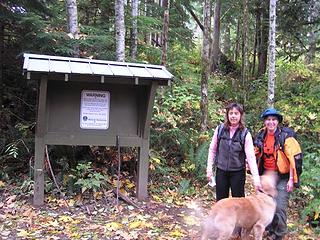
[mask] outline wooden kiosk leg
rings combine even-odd
[[[138,162],[138,175],[136,192],[138,200],[145,200],[148,196],[147,188],[148,180],[149,157],[149,139],[144,139],[143,138],[141,147],[139,147]]]
[[[45,155],[44,154],[45,150],[45,146],[44,142],[42,138],[36,138],[35,141],[35,155],[34,176],[34,196],[33,203],[35,206],[39,206],[44,204],[44,159]]]
[[[35,206],[44,205],[44,161],[45,145],[44,138],[46,126],[45,120],[46,108],[47,86],[47,75],[41,76],[39,96],[38,102],[38,106],[37,123],[35,137],[35,154],[34,177],[34,198],[33,202]]]

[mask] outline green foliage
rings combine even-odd
[[[184,195],[193,195],[195,192],[196,191],[193,185],[192,186],[192,181],[189,179],[187,179],[183,178],[179,183],[179,192]]]
[[[199,45],[191,49],[186,48],[185,46],[180,43],[176,43],[170,48],[169,57],[170,61],[168,66],[175,77],[175,81],[179,81],[182,80],[181,84],[186,83],[198,83],[200,78],[199,78],[201,71],[201,56],[200,52],[201,46]]]
[[[205,178],[206,170],[207,159],[208,153],[208,149],[210,142],[204,142],[206,143],[202,143],[195,151],[193,148],[190,148],[189,153],[185,161],[181,166],[181,170],[185,173],[188,173],[188,175],[195,179],[199,180],[203,180]]]
[[[306,153],[304,157],[303,170],[301,177],[301,187],[294,196],[300,203],[302,205],[307,206],[301,210],[302,219],[306,219],[308,215],[313,222],[315,217],[320,215],[320,178],[319,174],[320,170],[320,144],[314,144],[310,143],[310,147],[305,149]]]
[[[72,170],[73,174],[69,176],[76,181],[74,185],[78,185],[81,189],[82,193],[88,190],[91,191],[96,192],[107,185],[108,178],[100,173],[94,171],[94,170],[91,165],[93,163],[89,162],[86,162],[88,163],[79,163],[76,167],[76,169]]]
[[[24,195],[28,196],[32,196],[34,192],[34,181],[30,178],[25,179],[22,183],[22,184],[20,188],[18,188]]]
[[[283,112],[285,116],[285,123],[295,128],[300,134],[309,139],[312,138],[316,140],[320,133],[319,108],[320,110],[320,78],[311,71],[303,62],[283,63],[280,60],[279,69],[279,74],[281,77],[278,82],[277,87],[279,91],[277,105]]]

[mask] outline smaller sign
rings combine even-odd
[[[82,90],[81,95],[80,118],[80,128],[85,129],[108,129],[109,125],[110,100],[110,92],[108,91]]]

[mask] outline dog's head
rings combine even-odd
[[[274,199],[277,195],[277,191],[276,187],[278,179],[278,176],[276,172],[274,171],[266,171],[260,178],[260,180],[263,192],[273,197]]]

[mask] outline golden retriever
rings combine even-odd
[[[249,239],[249,235],[252,229],[254,233],[255,240],[261,240],[265,227],[271,223],[276,209],[276,203],[275,198],[277,194],[276,186],[277,178],[276,174],[270,172],[260,177],[261,181],[262,190],[254,194],[247,197],[222,199],[215,204],[209,212],[208,217],[202,222],[202,240],[212,239],[221,240],[226,240],[230,238],[235,227],[242,227],[241,238],[244,239]]]

